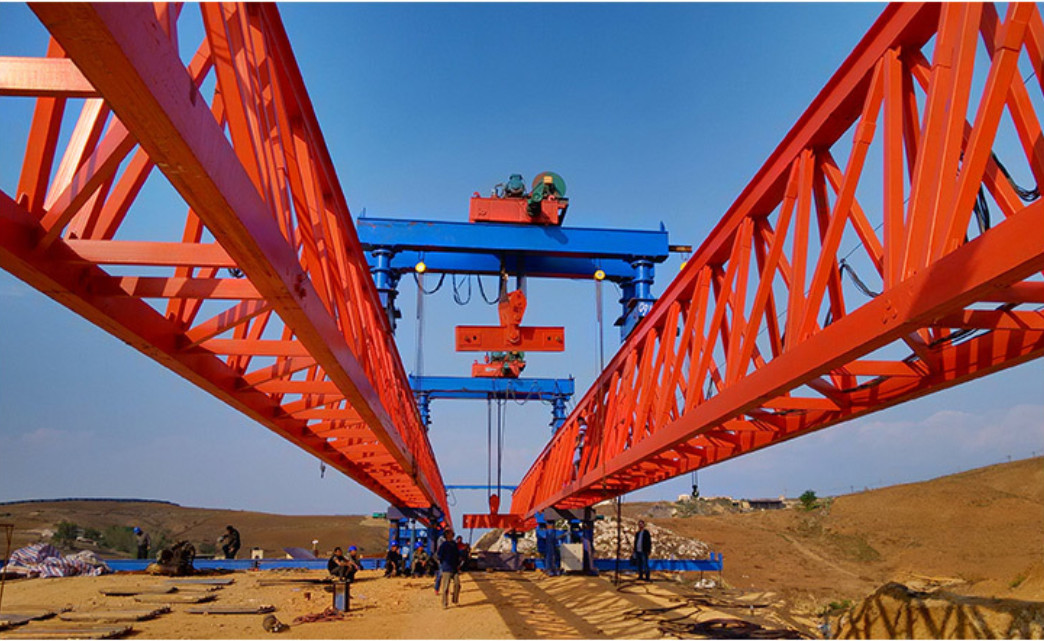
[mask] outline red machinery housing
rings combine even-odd
[[[564,180],[558,175],[552,172],[542,172],[533,181],[531,193],[526,195],[521,177],[517,174],[511,176],[508,182],[494,189],[494,195],[488,198],[480,197],[476,191],[471,200],[469,214],[469,222],[489,222],[552,225],[560,225],[564,219],[568,203],[565,193],[566,189]]]

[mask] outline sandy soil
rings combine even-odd
[[[320,586],[295,584],[263,585],[276,579],[319,578],[326,574],[318,571],[292,572],[233,572],[234,583],[216,592],[215,605],[275,605],[277,619],[292,626],[284,635],[293,638],[346,638],[489,639],[662,638],[654,618],[638,615],[637,609],[676,607],[671,616],[700,613],[703,617],[731,616],[728,609],[698,608],[683,605],[692,592],[685,585],[661,576],[652,584],[637,584],[626,579],[618,591],[609,577],[568,576],[549,578],[540,573],[470,573],[463,576],[460,604],[444,610],[429,580],[385,578],[377,571],[364,572],[352,588],[351,610],[343,620],[293,624],[295,617],[323,611],[331,602],[331,595]],[[162,577],[122,574],[102,576],[20,580],[7,585],[2,611],[12,613],[41,609],[71,608],[75,613],[144,608],[130,597],[104,597],[98,590],[132,586],[158,586],[166,580]],[[271,636],[261,626],[263,615],[199,615],[186,612],[197,605],[173,604],[170,612],[152,620],[133,623],[135,638],[261,638]],[[758,618],[768,627],[779,627],[787,624],[783,618],[759,611]],[[27,624],[38,630],[69,625],[52,619]],[[747,594],[748,603],[771,601],[773,595]],[[814,622],[803,619],[800,624],[808,628]]]

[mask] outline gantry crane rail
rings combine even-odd
[[[1030,92],[1044,91],[1044,78],[1039,72],[1024,80],[1017,71],[1020,55],[1038,72],[1044,68],[1044,27],[1036,4],[1009,3],[1003,21],[992,4],[890,4],[618,352],[536,460],[514,494],[510,512],[524,518],[548,508],[578,508],[1018,364],[1044,354],[1044,281],[1044,202],[1025,203],[1040,192],[1016,187],[1006,175],[1017,166],[1038,185],[1044,184],[1044,138]],[[1002,162],[993,150],[1004,114],[1011,140]],[[984,213],[991,202],[1004,218],[991,226]],[[980,37],[987,56],[975,56]],[[867,158],[882,159],[874,170]]]
[[[441,510],[449,519],[445,489],[315,115],[280,18],[274,4],[177,4],[43,3],[29,5],[53,36],[46,57],[0,60],[0,95],[36,97],[28,143],[16,194],[0,193],[0,266],[398,506]],[[152,169],[157,168],[189,207],[180,224],[167,205],[139,197]],[[186,66],[177,47],[181,12],[200,10],[205,37]],[[85,98],[75,129],[65,138],[59,129],[69,100]],[[209,73],[215,78],[212,100],[204,99],[203,88]]]

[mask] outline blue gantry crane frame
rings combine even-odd
[[[615,323],[620,329],[621,343],[650,309],[655,299],[652,293],[656,264],[665,262],[671,252],[688,252],[692,248],[670,245],[668,233],[661,222],[658,230],[575,228],[552,225],[432,221],[362,217],[355,224],[378,291],[393,330],[400,315],[395,303],[402,275],[415,272],[460,275],[588,280],[607,280],[619,286],[621,311]],[[574,379],[414,375],[409,378],[424,426],[431,423],[430,402],[436,399],[514,400],[539,400],[552,404],[552,433],[566,421],[566,404],[575,392]],[[389,518],[393,540],[403,542],[402,528],[414,532],[403,517]],[[448,486],[446,487],[486,489],[490,486]],[[497,481],[497,493],[505,488]]]
[[[689,248],[670,246],[667,230],[661,222],[659,230],[607,229],[497,223],[476,223],[374,218],[358,218],[356,228],[382,301],[394,326],[398,313],[395,305],[398,283],[403,274],[414,272],[418,263],[424,263],[426,273],[493,275],[508,274],[536,278],[593,279],[598,271],[621,288],[621,316],[616,320],[622,341],[647,313],[655,300],[652,291],[655,275],[655,264],[664,262],[672,251],[683,252]]]
[[[553,433],[566,419],[566,404],[575,392],[575,384],[572,378],[557,379],[549,378],[495,378],[439,376],[420,376],[410,375],[409,380],[416,398],[423,424],[430,424],[430,402],[437,399],[450,399],[540,401],[551,404],[552,410],[551,428]]]

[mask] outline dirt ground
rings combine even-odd
[[[430,579],[384,578],[379,571],[364,571],[352,588],[351,610],[343,620],[293,624],[295,617],[320,612],[330,605],[333,597],[316,584],[271,584],[278,579],[322,578],[323,571],[231,572],[234,583],[217,591],[213,605],[276,606],[275,617],[292,626],[285,636],[304,639],[320,638],[503,639],[521,638],[548,639],[662,638],[656,618],[647,609],[672,608],[672,617],[690,614],[709,619],[747,612],[746,607],[714,607],[690,605],[685,600],[693,595],[692,589],[662,575],[649,585],[624,580],[619,591],[608,576],[596,577],[577,576],[547,577],[538,572],[514,573],[468,573],[463,576],[460,603],[444,611]],[[145,575],[120,574],[103,576],[20,580],[7,584],[2,611],[9,613],[68,608],[77,613],[144,608],[131,597],[102,596],[100,589],[161,586],[167,579]],[[191,614],[186,611],[199,605],[173,604],[170,612],[151,620],[133,623],[135,638],[268,638],[260,614],[212,615]],[[773,599],[771,595],[753,593],[737,597],[736,604],[751,603],[759,609],[754,619],[773,629],[795,623],[810,630],[814,620],[789,621],[764,611],[762,604]],[[55,619],[30,622],[25,629],[43,630],[70,625]]]

